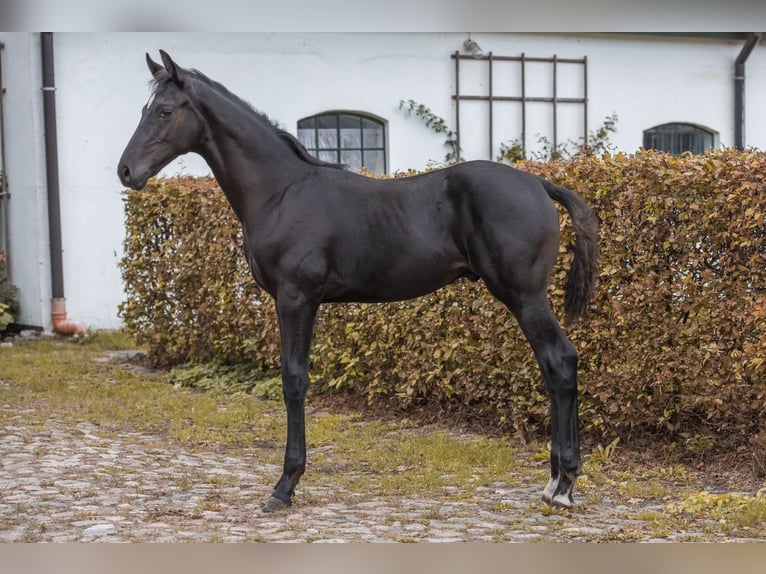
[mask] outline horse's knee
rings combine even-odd
[[[307,374],[303,373],[283,373],[282,378],[282,384],[283,394],[285,401],[300,401],[305,398],[309,384],[309,379]]]

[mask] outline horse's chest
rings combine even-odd
[[[244,252],[251,274],[256,282],[260,287],[268,292],[273,294],[273,287],[271,278],[264,267],[258,262],[262,259],[258,255],[258,251],[256,247],[245,240],[244,247]]]

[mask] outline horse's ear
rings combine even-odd
[[[164,69],[161,65],[153,61],[148,53],[146,53],[146,59],[149,70],[153,77],[156,77],[158,73]]]
[[[183,83],[183,71],[170,57],[165,51],[160,49],[160,54],[164,65],[166,70],[170,74],[173,81],[180,85]]]

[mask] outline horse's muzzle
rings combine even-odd
[[[128,165],[124,163],[121,163],[118,168],[118,176],[122,184],[127,187],[137,190],[142,189],[146,184],[146,179],[135,179]]]

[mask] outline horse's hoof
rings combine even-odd
[[[291,504],[273,496],[271,496],[264,504],[262,507],[262,511],[265,513],[269,513],[276,512],[289,508]]]
[[[553,497],[553,499],[548,502],[549,506],[554,507],[558,507],[566,509],[570,509],[573,505],[573,501],[571,495],[565,493],[563,494],[559,494]]]
[[[573,505],[573,501],[572,497],[566,494],[558,494],[551,498],[544,493],[542,497],[542,501],[550,507],[555,507],[559,508],[570,509]]]

